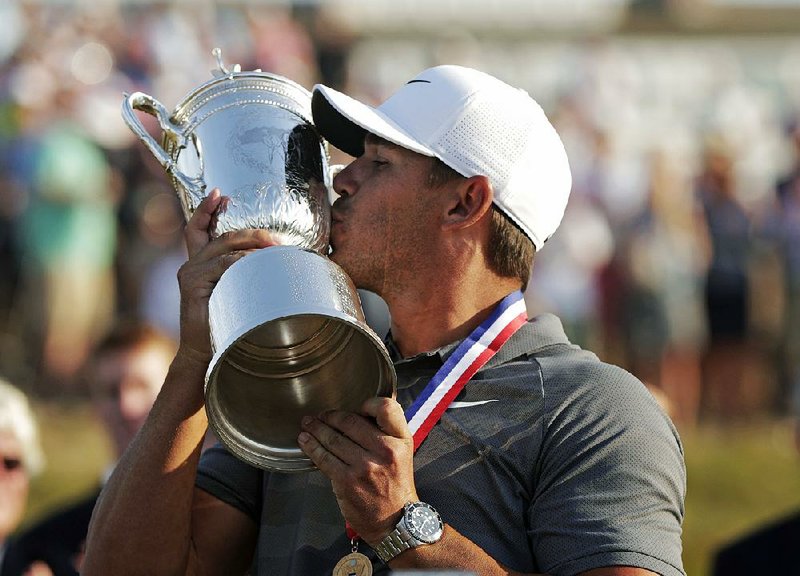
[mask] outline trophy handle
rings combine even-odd
[[[135,109],[155,117],[166,136],[175,140],[179,149],[186,148],[186,138],[179,128],[169,118],[169,114],[164,106],[156,99],[141,92],[135,92],[130,95],[126,94],[123,101],[122,114],[124,120],[129,127],[140,139],[160,164],[194,199],[193,208],[203,199],[205,187],[201,178],[190,178],[178,169],[175,162],[145,129],[134,111]]]

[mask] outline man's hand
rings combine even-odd
[[[414,483],[413,460],[413,440],[400,405],[393,399],[379,397],[366,400],[360,414],[340,411],[325,412],[318,417],[304,417],[298,441],[301,448],[321,471],[331,479],[334,493],[344,517],[366,542],[375,546],[395,526],[405,503],[418,500]]]
[[[227,199],[215,188],[198,206],[186,226],[184,233],[189,259],[179,270],[178,277],[181,294],[180,314],[181,318],[180,341],[180,354],[207,364],[212,356],[209,333],[208,303],[212,291],[222,275],[232,264],[251,251],[276,244],[266,230],[244,230],[229,232],[212,241],[210,234],[218,211]]]

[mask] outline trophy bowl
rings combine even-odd
[[[311,122],[310,92],[284,77],[259,71],[242,72],[237,65],[231,72],[222,65],[219,50],[215,50],[219,69],[213,79],[194,89],[170,114],[157,99],[140,92],[124,96],[122,117],[169,175],[187,220],[210,190],[219,187],[224,197],[209,234],[214,237],[229,231],[254,228],[268,229],[279,245],[258,250],[238,260],[222,275],[209,300],[209,322],[213,356],[205,378],[206,408],[212,430],[234,455],[263,469],[285,472],[312,470],[315,466],[296,445],[302,417],[334,409],[356,411],[367,398],[394,395],[397,379],[386,348],[366,322],[357,290],[345,272],[327,257],[330,222],[329,193],[332,183],[326,144]],[[154,116],[162,132],[160,145],[140,122],[136,111]]]

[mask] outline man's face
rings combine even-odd
[[[29,489],[29,475],[23,464],[22,446],[13,433],[0,430],[0,545],[15,530],[22,518],[26,508]]]
[[[431,190],[429,181],[432,159],[368,135],[366,139],[365,152],[339,173],[334,180],[334,189],[340,197],[334,204],[332,211],[331,245],[333,249],[332,260],[343,267],[358,287],[370,290],[385,297],[388,290],[402,290],[403,277],[415,270],[422,263],[434,240],[439,214],[436,208],[437,194]]]
[[[109,351],[96,360],[91,375],[93,399],[99,414],[111,436],[118,456],[123,452],[144,422],[162,386],[172,358],[171,352],[158,345],[152,344],[143,344],[133,349]]]

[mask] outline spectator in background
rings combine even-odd
[[[138,323],[122,323],[115,327],[99,344],[86,367],[86,374],[94,406],[112,442],[115,456],[119,457],[131,441],[144,421],[161,387],[177,346],[173,339],[149,325]],[[99,486],[81,501],[48,517],[22,534],[8,550],[7,561],[2,576],[22,575],[35,562],[45,563],[55,576],[78,575],[89,521],[101,487]],[[6,506],[0,506],[0,516],[5,510]]]
[[[3,379],[0,379],[0,459],[0,536],[0,574],[6,576],[6,554],[10,536],[18,526],[22,519],[27,505],[30,478],[42,470],[44,463],[44,457],[40,446],[37,426],[26,396],[19,390]]]
[[[696,192],[707,229],[710,246],[710,259],[705,276],[704,301],[709,336],[703,369],[704,385],[702,407],[710,415],[726,418],[743,416],[747,409],[746,401],[753,391],[747,389],[747,370],[750,359],[748,344],[749,263],[751,244],[751,221],[736,196],[737,191],[732,155],[726,142],[719,138],[710,138],[705,146],[702,170],[696,184]]]
[[[800,402],[800,334],[800,117],[791,126],[791,142],[793,154],[793,164],[789,173],[777,183],[777,209],[770,230],[772,234],[776,235],[783,265],[785,288],[784,296],[786,305],[784,328],[783,348],[781,352],[784,385],[781,401],[784,402],[793,395]]]
[[[690,178],[681,168],[682,161],[665,150],[658,150],[651,157],[648,203],[631,226],[621,253],[624,275],[620,296],[625,305],[621,310],[624,321],[627,366],[657,394],[663,394],[670,414],[678,425],[692,425],[696,421],[701,387],[700,354],[705,334],[705,324],[702,317],[701,277],[708,257],[698,247],[706,244],[705,227],[694,206]]]
[[[36,140],[33,152],[29,203],[21,222],[21,248],[28,275],[41,292],[32,289],[27,297],[38,300],[29,304],[30,308],[43,306],[42,331],[42,371],[45,381],[67,387],[72,383],[97,336],[107,329],[113,309],[114,291],[112,268],[116,242],[116,221],[114,201],[110,196],[109,166],[102,150],[90,139],[76,122],[67,118],[46,122]],[[59,110],[70,109],[80,95],[64,88],[52,105]]]
[[[250,36],[254,43],[254,62],[263,70],[287,77],[303,86],[312,86],[319,77],[314,44],[306,29],[293,17],[290,10],[281,6],[273,6],[268,9],[250,10],[248,14]]]

